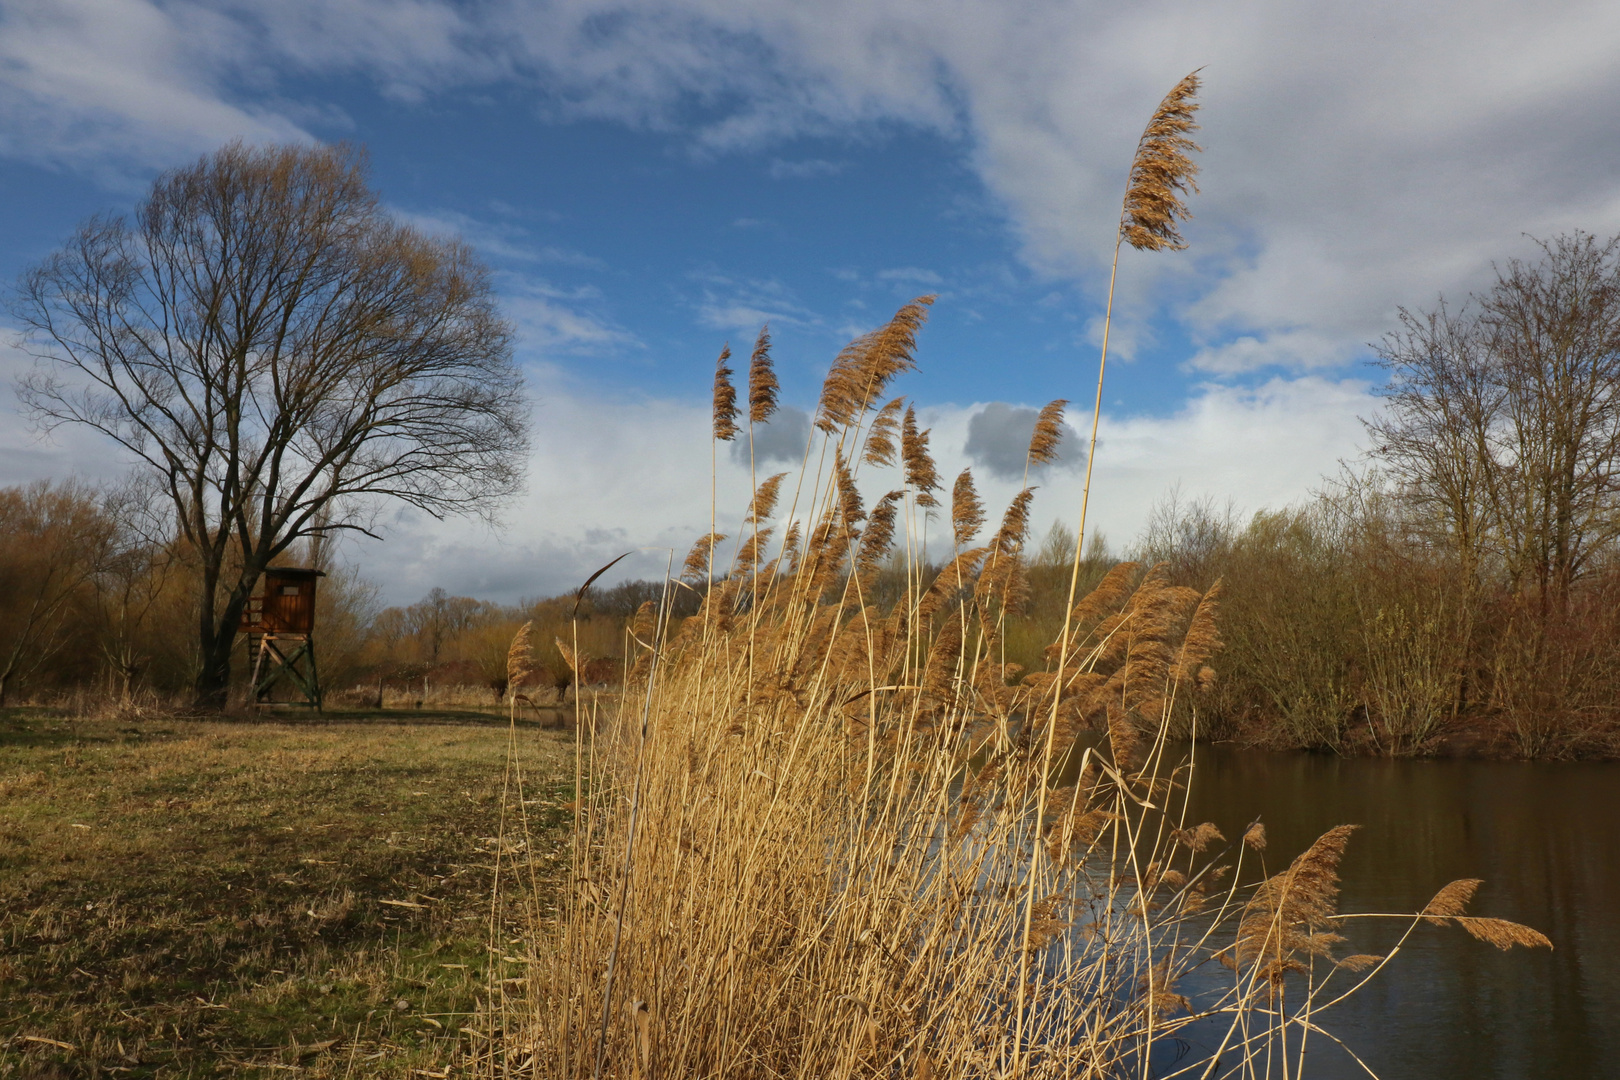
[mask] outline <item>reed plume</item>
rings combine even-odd
[[[1202,676],[1205,661],[1219,651],[1223,643],[1219,633],[1217,616],[1222,583],[1218,580],[1199,600],[1190,622],[1182,644],[1175,673],[1176,680],[1193,687],[1205,681]]]
[[[887,467],[894,464],[897,452],[896,437],[898,433],[900,410],[905,402],[904,397],[896,397],[883,406],[874,418],[868,430],[862,461],[875,467]]]
[[[964,469],[953,484],[951,512],[954,544],[959,549],[966,547],[973,539],[984,524],[985,516],[983,504],[977,495],[970,470]]]
[[[999,638],[1006,614],[1021,609],[1028,596],[1027,574],[1022,554],[1027,538],[1034,488],[1024,487],[1014,498],[1005,512],[1000,526],[989,543],[989,559],[981,572],[975,591],[980,600],[981,626],[988,638]]]
[[[852,472],[841,451],[835,451],[835,474],[840,518],[843,528],[852,534],[859,524],[866,517],[861,494],[854,480]]]
[[[1000,527],[991,542],[992,556],[996,558],[1011,558],[1021,553],[1027,541],[1030,515],[1035,489],[1026,487],[1016,495],[1006,510]]]
[[[509,647],[506,664],[507,686],[511,700],[515,703],[521,687],[530,675],[533,653],[531,635],[533,620],[524,623],[514,636]]]
[[[815,425],[829,435],[851,425],[883,394],[889,382],[901,373],[915,368],[914,356],[916,336],[935,298],[931,295],[918,298],[903,306],[887,324],[850,342],[835,359],[824,383]]]
[[[928,451],[930,430],[918,430],[914,408],[907,406],[902,423],[901,455],[904,468],[905,483],[916,493],[916,505],[926,508],[938,507],[939,503],[932,493],[940,488],[936,467]]]
[[[1185,247],[1176,227],[1176,219],[1189,216],[1179,195],[1195,188],[1196,165],[1187,154],[1200,149],[1186,137],[1196,126],[1192,118],[1199,106],[1194,99],[1200,84],[1197,69],[1176,84],[1155,111],[1141,134],[1127,181],[1112,260],[1091,431],[1087,451],[1081,504],[1065,619],[1058,650],[1059,680],[1069,657],[1071,624],[1067,613],[1074,607],[1086,534],[1089,503],[1111,326],[1111,315],[1121,246],[1127,242],[1142,250]]]
[[[773,475],[760,484],[750,502],[747,514],[744,519],[744,524],[758,525],[772,517],[779,499],[781,484],[788,474],[784,472]]]
[[[1039,412],[1029,445],[1026,462],[1026,478],[1029,469],[1056,461],[1063,434],[1063,417],[1065,408],[1069,402],[1065,399],[1057,399],[1042,408]]]
[[[776,410],[779,386],[770,354],[771,339],[767,322],[762,328],[755,345],[749,365],[748,385],[749,423],[754,424],[765,423]]]
[[[643,648],[652,648],[657,626],[657,603],[648,599],[639,605],[631,624],[630,633]]]
[[[1286,975],[1307,970],[1303,958],[1332,958],[1332,946],[1343,940],[1341,936],[1324,930],[1337,918],[1338,866],[1355,825],[1340,825],[1323,834],[1312,846],[1292,861],[1288,869],[1261,882],[1247,904],[1231,950],[1220,957],[1229,964],[1256,970],[1261,979],[1274,988],[1280,988]]]
[[[707,568],[709,589],[712,591],[716,546],[722,538],[717,532],[717,449],[719,441],[732,441],[740,430],[736,421],[739,413],[735,388],[731,381],[732,371],[727,362],[732,354],[727,344],[717,359],[713,390],[711,460],[711,520],[706,552],[702,555],[702,566]],[[685,565],[688,569],[693,567],[696,550],[687,557]],[[750,428],[750,457],[752,470],[752,434]],[[682,576],[693,576],[684,571]]]
[[[1199,88],[1198,70],[1184,77],[1163,99],[1144,130],[1133,161],[1123,205],[1120,229],[1122,239],[1138,250],[1184,249],[1186,245],[1178,230],[1177,219],[1191,218],[1181,196],[1199,191],[1194,179],[1199,168],[1189,155],[1202,149],[1186,136],[1199,128],[1193,117],[1201,106],[1194,100]]]
[[[774,530],[768,528],[757,531],[741,544],[735,559],[736,565],[751,573],[763,560],[763,556],[771,536]]]
[[[1479,886],[1484,882],[1480,879],[1460,879],[1451,882],[1440,890],[1423,910],[1420,915],[1435,925],[1446,925],[1446,918],[1464,915],[1468,906]]]
[[[1204,822],[1191,829],[1174,829],[1170,838],[1196,852],[1204,852],[1212,843],[1225,841],[1223,833],[1214,823]]]
[[[724,534],[710,533],[698,539],[684,560],[681,577],[687,580],[696,581],[704,578],[710,572],[713,550],[727,538]]]
[[[1468,916],[1465,911],[1482,881],[1478,879],[1459,879],[1442,888],[1422,911],[1421,916],[1434,925],[1446,925],[1448,921],[1454,922],[1476,938],[1487,942],[1504,951],[1514,946],[1552,948],[1552,943],[1546,936],[1530,927],[1504,919]]]
[[[731,381],[732,369],[726,364],[732,354],[726,345],[717,360],[713,391],[713,438],[720,441],[731,441],[740,431],[736,421],[739,414],[736,391]]]
[[[900,491],[891,491],[882,497],[871,511],[869,522],[862,535],[856,559],[857,571],[864,576],[875,572],[887,554],[894,539],[897,508],[897,502],[904,494]]]
[[[554,644],[559,654],[570,671],[574,674],[576,681],[583,681],[583,668],[587,657],[560,637],[554,637]]]

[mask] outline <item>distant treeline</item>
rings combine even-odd
[[[148,515],[149,500],[126,488],[102,490],[77,482],[0,488],[0,706],[28,700],[53,701],[70,694],[111,703],[188,700],[198,670],[198,571],[185,544]],[[597,684],[616,681],[630,621],[642,604],[663,594],[659,583],[633,581],[593,590],[576,607],[573,595],[501,605],[435,590],[406,608],[381,606],[378,587],[346,567],[330,565],[318,546],[303,545],[280,562],[326,570],[318,585],[315,631],[322,682],[329,692],[346,688],[465,685],[505,692],[507,651],[518,628],[530,622],[535,654],[530,686],[564,689],[575,677],[555,642],[577,643],[586,677]],[[704,586],[674,588],[673,611],[681,617],[696,611]],[[243,637],[232,673],[239,685],[248,671]]]
[[[1437,544],[1397,491],[1364,478],[1330,486],[1305,505],[1255,514],[1246,522],[1210,501],[1166,498],[1126,557],[1200,591],[1220,581],[1222,651],[1216,659],[1217,683],[1176,714],[1185,735],[1347,753],[1495,752],[1535,757],[1613,755],[1620,740],[1620,562],[1591,564],[1557,602],[1463,563],[1451,548]],[[187,572],[182,545],[150,542],[120,496],[69,483],[0,490],[0,684],[11,703],[79,694],[115,703],[147,697],[183,700],[194,674],[195,577]],[[636,613],[667,593],[660,582],[630,581],[589,591],[575,612],[572,594],[504,606],[435,590],[409,607],[382,607],[375,586],[338,567],[321,581],[316,628],[324,681],[330,690],[465,686],[505,693],[508,649],[517,629],[529,622],[535,654],[527,690],[563,691],[576,677],[556,642],[579,646],[588,682],[616,685]],[[1003,639],[1013,678],[1049,667],[1044,651],[1060,634],[1074,538],[1059,525],[1025,557],[1023,601],[1010,618]],[[908,595],[905,567],[898,562],[878,575],[873,605],[889,609]],[[1081,594],[1120,559],[1093,543],[1079,573]],[[701,581],[667,590],[676,620],[695,614],[706,584]],[[934,565],[911,588],[926,586]]]

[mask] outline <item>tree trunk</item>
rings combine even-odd
[[[227,599],[215,622],[211,605],[206,605],[201,615],[200,639],[201,649],[200,665],[194,684],[195,705],[210,711],[221,711],[227,706],[231,675],[232,654],[242,612],[246,605],[248,589],[240,589]]]

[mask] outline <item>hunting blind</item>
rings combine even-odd
[[[322,697],[314,653],[313,634],[317,579],[326,575],[315,569],[276,567],[264,570],[262,594],[250,597],[242,615],[238,631],[248,636],[249,653],[253,656],[252,678],[252,701],[254,705],[299,704],[321,709]],[[277,701],[273,691],[284,680],[297,691],[301,699]]]

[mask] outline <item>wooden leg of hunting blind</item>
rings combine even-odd
[[[278,704],[297,704],[311,706],[318,712],[322,711],[323,699],[318,676],[312,636],[305,634],[265,634],[261,637],[253,675],[253,701],[256,706],[270,706]],[[273,698],[274,689],[283,679],[292,684],[302,696],[302,701],[277,702]],[[291,646],[290,651],[283,652],[283,644]]]

